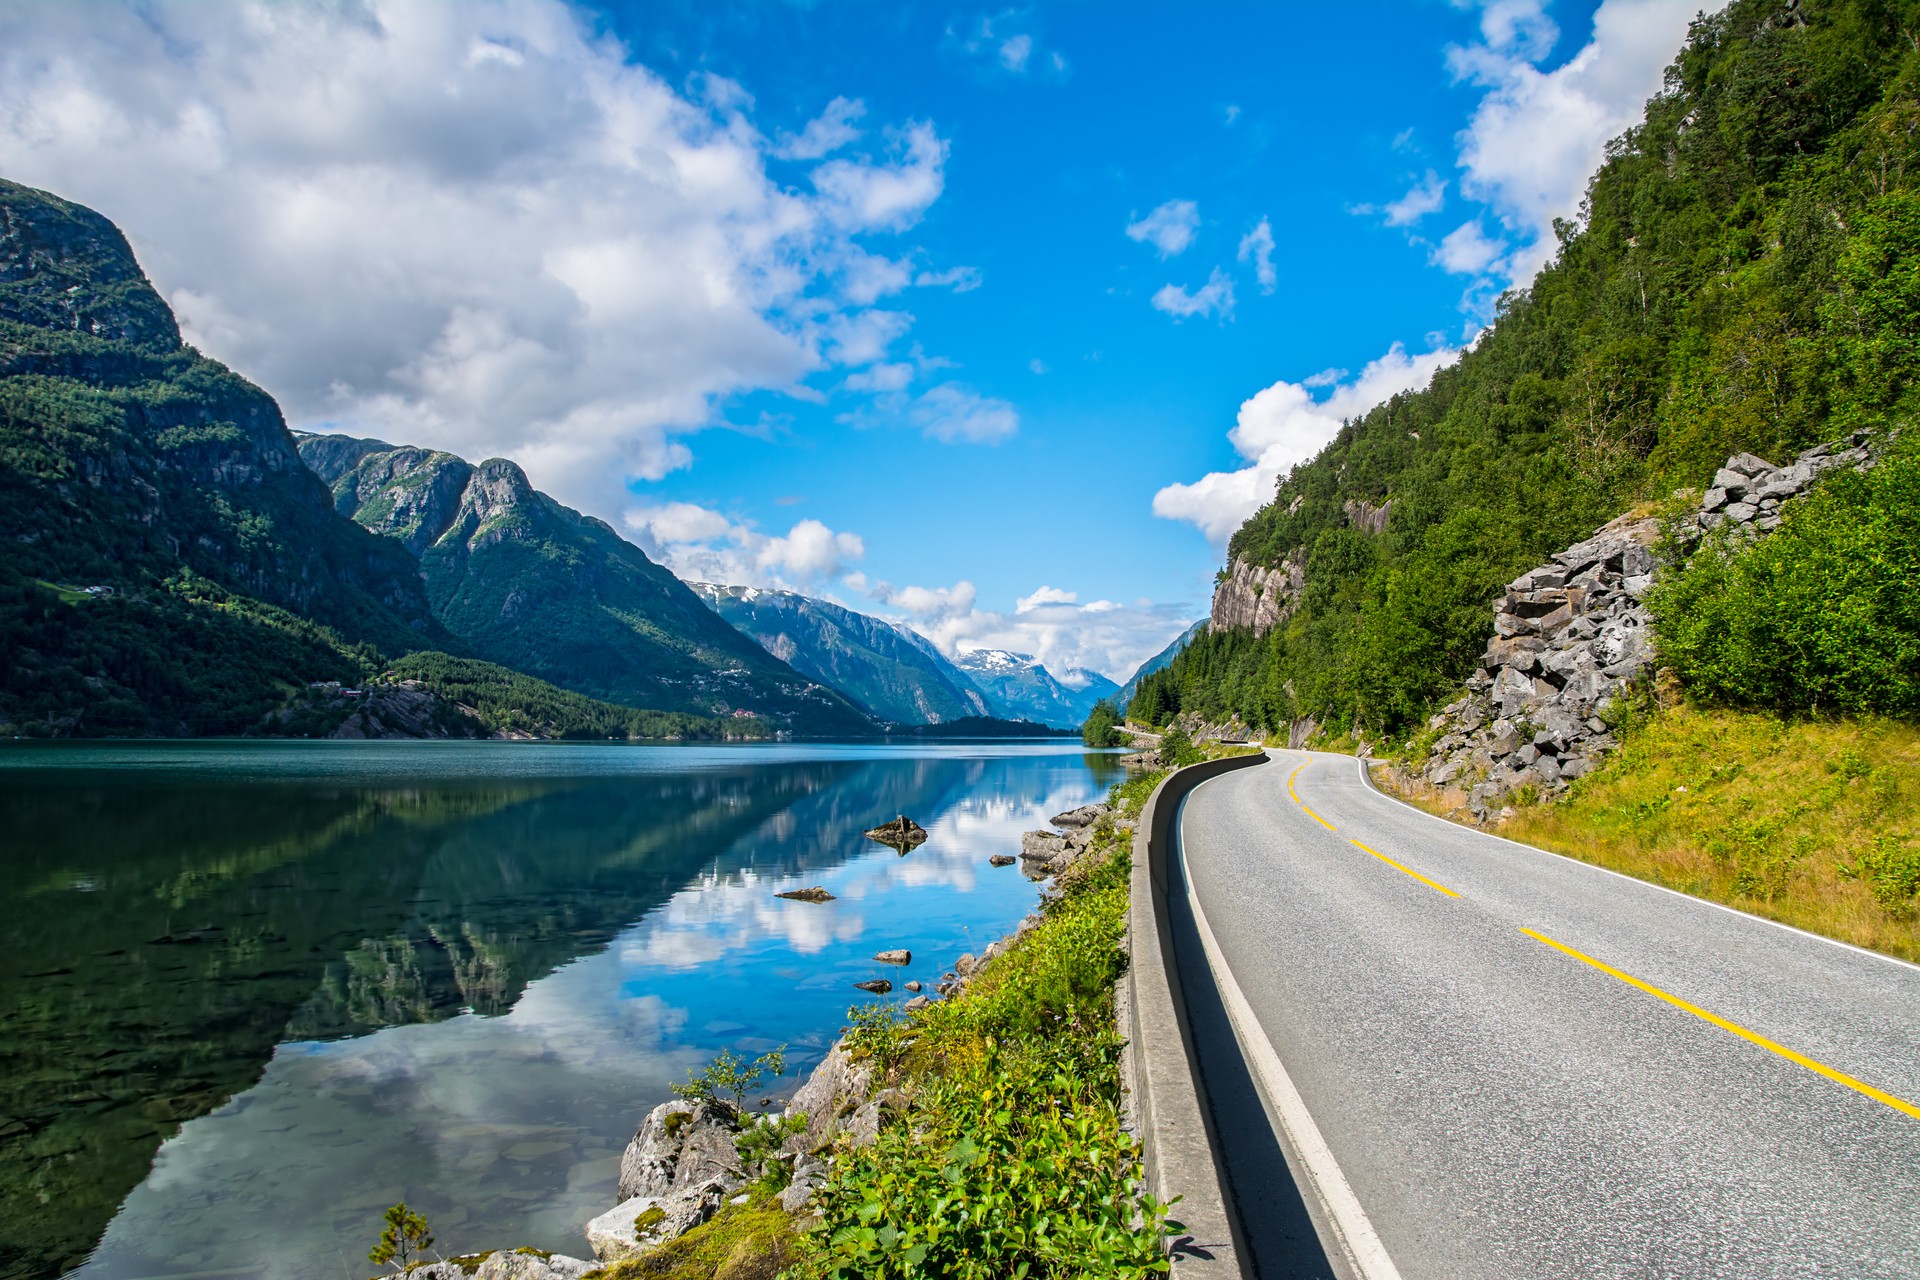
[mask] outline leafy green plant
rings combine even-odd
[[[784,1045],[750,1061],[729,1049],[721,1050],[706,1067],[696,1072],[690,1069],[686,1081],[670,1086],[675,1095],[691,1102],[721,1103],[737,1112],[744,1111],[747,1094],[765,1078],[780,1076],[784,1071]]]
[[[1896,918],[1909,918],[1916,912],[1916,897],[1920,895],[1920,848],[1907,843],[1902,836],[1884,835],[1876,838],[1875,846],[1853,863],[1840,867],[1842,876],[1863,880],[1879,904]]]
[[[900,1061],[911,1042],[909,1018],[895,1005],[882,1001],[874,1001],[847,1009],[848,1024],[845,1034],[846,1046],[856,1057],[871,1059],[884,1074]]]
[[[435,1241],[426,1219],[402,1202],[389,1207],[384,1214],[384,1228],[378,1241],[367,1257],[380,1266],[392,1265],[397,1273],[404,1274]]]

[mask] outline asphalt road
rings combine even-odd
[[[1920,970],[1435,819],[1369,789],[1351,757],[1274,750],[1269,763],[1202,783],[1180,815],[1181,859],[1216,970],[1224,959],[1223,1004],[1240,1004],[1239,1041],[1301,1189],[1272,1185],[1282,1174],[1228,1150],[1229,1175],[1263,1275],[1326,1274],[1326,1261],[1287,1253],[1302,1201],[1357,1242],[1362,1275],[1441,1278],[1920,1277]],[[1257,1062],[1268,1047],[1306,1116],[1308,1135],[1283,1125],[1285,1105]],[[1218,1113],[1215,1125],[1244,1135],[1262,1126]]]

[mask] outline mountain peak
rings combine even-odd
[[[161,354],[179,350],[183,343],[172,311],[145,278],[124,235],[105,216],[52,194],[0,179],[0,318],[35,328],[72,331],[107,340],[123,341]]]

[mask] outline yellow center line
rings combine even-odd
[[[1920,1107],[1887,1093],[1759,1035],[1739,1025],[1680,999],[1662,990],[1565,945],[1532,929],[1522,928],[1523,933],[1565,954],[1758,1046],[1885,1105],[1920,1120]]]
[[[1458,898],[1459,894],[1357,841],[1349,840],[1354,846],[1446,896]]]
[[[1289,793],[1294,802],[1306,813],[1330,832],[1338,830],[1310,808],[1305,805],[1298,795],[1293,783],[1305,766],[1304,762],[1301,766],[1297,767],[1288,780]]]

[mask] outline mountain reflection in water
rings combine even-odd
[[[381,1209],[401,1198],[425,1210],[445,1246],[528,1244],[581,1254],[583,1221],[610,1206],[619,1152],[641,1113],[721,1046],[757,1053],[784,1042],[795,1073],[818,1060],[881,947],[910,946],[916,964],[885,976],[928,980],[1032,909],[1034,887],[986,857],[1017,848],[1019,832],[1102,791],[1116,776],[1110,759],[1059,746],[665,748],[370,743],[22,748],[0,750],[0,883],[11,909],[0,929],[0,1278],[55,1276],[84,1262],[87,1280],[159,1275],[362,1276]],[[861,838],[862,829],[900,812],[919,818],[933,837],[907,857]],[[826,884],[837,901],[814,905],[772,897],[796,884]]]

